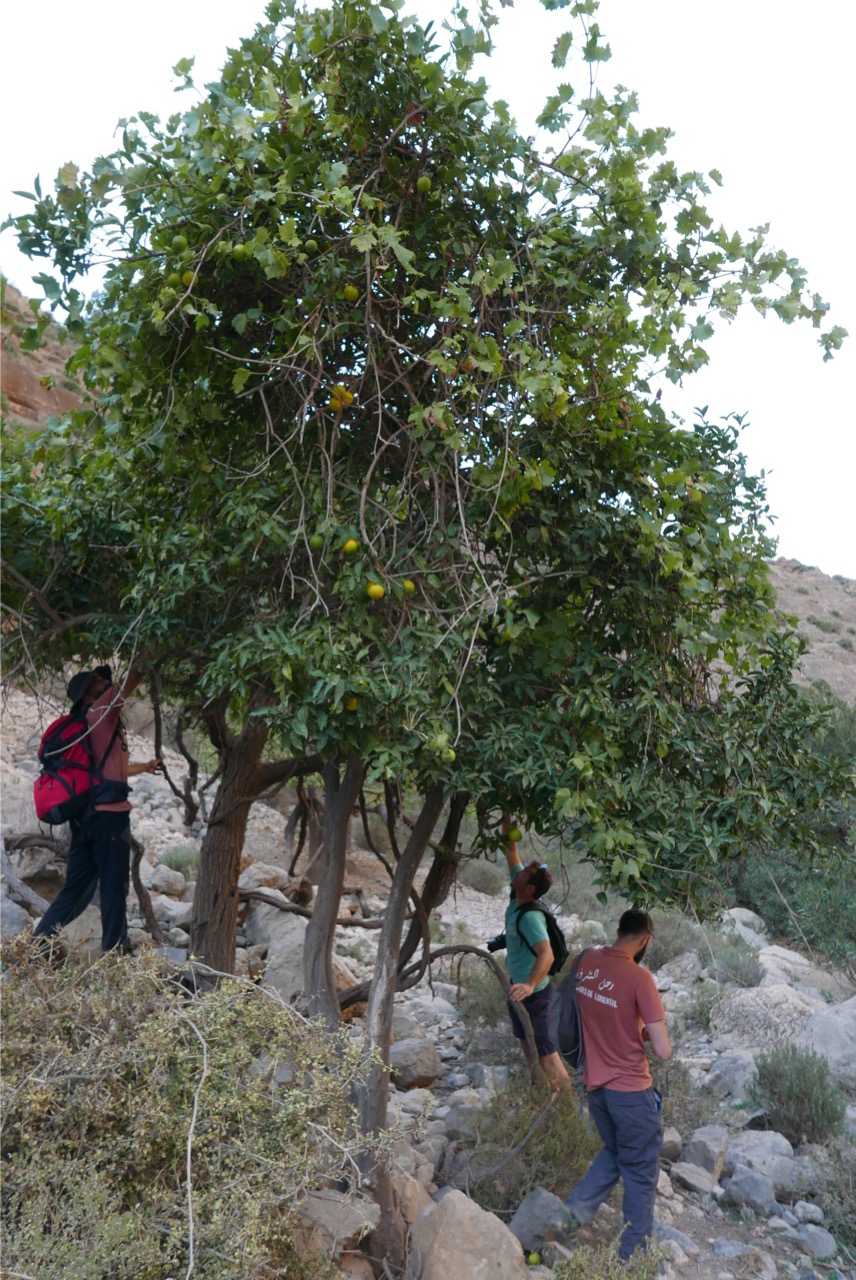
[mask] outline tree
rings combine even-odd
[[[132,637],[154,653],[162,694],[206,728],[219,756],[219,784],[203,847],[192,946],[216,967],[231,968],[239,855],[251,800],[284,780],[320,773],[326,790],[325,867],[307,939],[306,974],[315,1009],[337,1017],[328,966],[350,816],[367,781],[384,787],[390,815],[406,790],[423,805],[397,861],[367,1021],[378,1044],[387,1045],[396,972],[419,944],[416,924],[399,944],[414,874],[444,807],[447,816],[418,916],[423,920],[453,879],[461,813],[474,803],[488,849],[503,807],[539,831],[574,832],[608,883],[643,901],[700,898],[716,865],[766,833],[794,842],[835,770],[818,771],[804,747],[806,715],[789,679],[797,641],[776,625],[765,568],[764,491],[738,451],[738,420],[670,422],[649,385],[656,369],[677,380],[702,365],[713,325],[745,303],[820,326],[826,312],[794,258],[712,226],[703,174],[679,174],[665,154],[667,130],[636,130],[633,94],[575,96],[569,85],[547,104],[540,122],[564,140],[552,154],[540,154],[468,73],[474,52],[488,50],[493,16],[485,2],[476,28],[457,10],[449,54],[394,9],[348,0],[311,12],[274,0],[263,24],[229,56],[220,81],[165,124],[145,112],[125,123],[121,147],[82,176],[72,164],[16,223],[23,248],[52,260],[61,278],[37,277],[80,343],[68,367],[84,379],[89,403],[36,439],[11,441],[7,495],[8,629],[39,663],[127,648]],[[574,5],[584,66],[605,57],[591,1]],[[74,282],[103,253],[108,262],[104,293],[88,310]],[[364,1097],[365,1125],[380,1122],[382,1084]],[[844,337],[834,328],[820,337],[827,357]],[[553,51],[557,66],[569,55],[570,34]]]

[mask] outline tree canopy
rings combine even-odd
[[[807,814],[837,780],[805,748],[806,716],[790,678],[798,641],[777,623],[763,558],[770,553],[763,482],[747,473],[735,417],[670,421],[651,385],[657,371],[679,380],[703,364],[713,327],[745,305],[822,327],[826,311],[795,259],[768,246],[763,229],[742,236],[715,225],[703,202],[719,174],[680,173],[667,154],[668,129],[637,129],[633,93],[604,96],[585,71],[606,56],[593,0],[569,6],[576,27],[552,51],[557,67],[579,50],[582,89],[567,83],[546,103],[539,122],[557,145],[539,150],[471,73],[473,54],[489,51],[493,15],[486,1],[474,26],[460,6],[452,16],[449,49],[396,6],[346,0],[308,11],[292,0],[272,0],[264,22],[228,56],[221,78],[165,122],[145,112],[124,123],[121,146],[83,173],[69,163],[16,223],[22,248],[57,269],[37,278],[78,344],[68,364],[88,393],[82,409],[6,446],[7,644],[40,665],[143,647],[154,655],[164,695],[206,725],[221,753],[253,731],[256,755],[287,760],[286,777],[352,759],[363,777],[415,792],[469,797],[483,818],[485,847],[497,842],[488,815],[507,808],[535,830],[572,833],[608,882],[647,902],[700,896],[713,868],[766,834],[799,843]],[[106,259],[104,293],[85,304],[79,278]],[[819,335],[826,359],[844,337],[835,327]],[[175,68],[191,89],[191,60]]]

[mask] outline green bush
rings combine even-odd
[[[710,1027],[710,1022],[712,1011],[723,995],[722,989],[718,982],[707,980],[696,984],[692,989],[687,1003],[681,1007],[681,1011],[688,1025],[707,1031]]]
[[[197,846],[176,846],[166,851],[160,858],[160,864],[179,872],[188,880],[195,879],[199,868],[201,853],[201,848]]]
[[[770,1128],[781,1133],[796,1146],[806,1142],[822,1142],[840,1132],[846,1109],[845,1094],[830,1080],[827,1060],[820,1055],[792,1044],[786,1044],[760,1055],[756,1062],[756,1072],[746,1093],[750,1100],[763,1109]]]
[[[592,1132],[578,1093],[561,1094],[522,1151],[496,1175],[470,1186],[470,1194],[482,1207],[499,1214],[513,1211],[524,1197],[537,1186],[546,1186],[563,1198],[569,1194],[600,1147],[600,1139]],[[479,1118],[472,1146],[483,1171],[501,1162],[522,1139],[546,1105],[548,1096],[545,1088],[533,1087],[527,1075],[514,1080],[495,1097]]]
[[[699,1092],[693,1085],[688,1067],[675,1056],[665,1062],[649,1054],[651,1071],[654,1085],[662,1095],[662,1113],[664,1125],[673,1126],[683,1134],[687,1134],[713,1121],[716,1114],[716,1104],[711,1095]]]
[[[485,857],[469,858],[462,862],[458,876],[461,883],[470,888],[491,896],[507,896],[509,887],[509,877],[505,864],[488,861]]]
[[[27,957],[25,942],[4,947],[4,1037],[2,1053],[4,1127],[4,1265],[12,1271],[75,1280],[157,1280],[189,1273],[191,1224],[193,1233],[194,1280],[257,1280],[274,1275],[317,1278],[327,1273],[316,1257],[308,1271],[294,1242],[295,1207],[304,1191],[348,1171],[355,1131],[348,1085],[367,1069],[364,1051],[344,1034],[334,1037],[253,983],[226,978],[210,994],[192,995],[172,979],[156,956],[106,957],[95,966],[55,968]]]
[[[713,970],[717,983],[731,983],[744,987],[754,987],[759,985],[764,973],[759,961],[757,951],[731,930],[725,934],[716,934],[710,940],[709,944]]]
[[[651,913],[654,926],[654,932],[646,953],[645,964],[654,973],[670,960],[688,951],[699,951],[704,938],[699,927],[681,913],[676,911],[665,912],[656,910]]]
[[[454,962],[452,976],[457,978],[461,983],[460,1019],[471,1031],[472,1045],[480,1061],[490,1065],[500,1065],[523,1060],[513,1036],[508,1016],[505,991],[490,966],[475,956],[466,956],[460,963]],[[494,958],[501,959],[499,953]]]
[[[628,1262],[621,1261],[613,1247],[603,1244],[595,1246],[582,1245],[575,1249],[570,1258],[561,1260],[553,1270],[553,1280],[652,1280],[660,1274],[664,1254],[655,1245],[644,1254],[637,1251]]]

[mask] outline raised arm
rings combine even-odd
[[[509,873],[512,878],[523,865],[518,852],[517,843],[509,838],[509,833],[511,829],[511,820],[509,815],[504,813],[501,824],[501,829],[504,839],[506,857]]]

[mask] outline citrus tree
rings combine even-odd
[[[605,57],[592,0],[570,6],[577,26],[552,51],[556,66],[579,48],[582,89],[560,88],[540,117],[556,148],[539,152],[470,71],[474,53],[489,51],[493,15],[486,0],[473,23],[461,7],[451,16],[448,50],[395,6],[345,0],[308,12],[292,0],[272,0],[264,23],[229,56],[220,80],[165,123],[146,113],[124,123],[121,147],[83,174],[70,163],[16,224],[23,249],[51,261],[59,275],[37,277],[79,343],[68,366],[87,388],[82,409],[7,447],[8,642],[42,664],[129,648],[131,637],[154,656],[162,693],[207,729],[220,763],[194,906],[192,948],[217,968],[232,968],[240,850],[251,800],[287,779],[320,773],[325,788],[325,864],[307,937],[306,979],[317,1009],[337,1017],[329,962],[350,818],[367,780],[385,785],[390,815],[405,790],[423,805],[397,858],[367,1019],[374,1039],[388,1041],[396,969],[419,943],[418,919],[400,947],[414,873],[446,808],[417,918],[443,897],[454,873],[459,822],[468,804],[477,808],[487,849],[501,809],[540,831],[575,834],[602,877],[642,902],[700,897],[717,864],[774,830],[779,842],[801,839],[803,816],[836,779],[830,765],[818,774],[804,748],[806,715],[790,681],[797,641],[776,625],[767,577],[764,486],[746,472],[735,419],[670,422],[650,385],[657,371],[679,380],[706,362],[705,340],[744,303],[821,327],[826,311],[789,255],[715,226],[703,201],[716,174],[680,173],[666,155],[667,130],[636,128],[632,93],[600,94],[585,69]],[[87,307],[77,281],[97,260],[106,262],[104,293]],[[834,328],[819,335],[827,357],[844,336]]]

